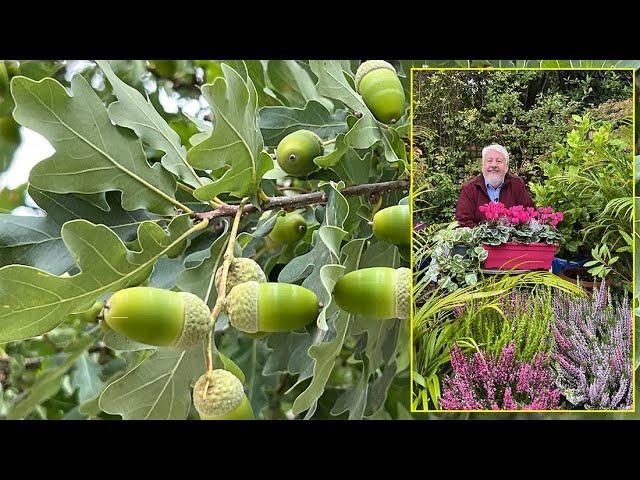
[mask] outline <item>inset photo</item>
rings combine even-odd
[[[399,60],[198,60],[189,58],[156,60],[0,60],[0,420],[169,420],[188,421],[391,420],[413,418],[410,412],[410,316],[412,304],[410,166],[410,62]]]
[[[413,223],[412,262],[414,274],[411,361],[412,381],[411,410],[415,412],[539,412],[553,419],[553,412],[634,412],[634,337],[632,315],[634,259],[633,249],[634,227],[634,77],[632,69],[412,69],[412,201]]]

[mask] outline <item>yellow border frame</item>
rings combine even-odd
[[[632,324],[632,363],[636,360],[635,343],[636,334],[634,312],[636,285],[636,264],[635,260],[636,226],[636,191],[635,187],[636,169],[635,157],[636,153],[636,69],[632,67],[540,67],[471,67],[467,68],[461,67],[412,67],[410,73],[410,212],[413,227],[413,95],[414,91],[413,87],[414,71],[565,71],[569,70],[600,71],[632,71],[632,148],[631,155],[633,180],[632,185],[632,235],[633,239],[632,252],[632,266],[633,271],[631,304]],[[568,414],[575,413],[604,414],[608,413],[625,414],[632,414],[636,412],[636,365],[632,369],[632,408],[627,410],[413,410],[413,306],[413,280],[411,286],[410,345],[410,373],[409,408],[411,413],[436,414],[470,413],[501,414],[526,413],[545,413]],[[412,276],[414,271],[413,256],[413,234],[410,243],[410,261]]]

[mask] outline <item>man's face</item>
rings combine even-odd
[[[489,150],[483,160],[482,168],[482,172],[487,181],[493,186],[496,187],[502,183],[507,172],[507,165],[504,156],[499,152],[495,150]]]

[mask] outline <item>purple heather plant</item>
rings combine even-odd
[[[468,358],[456,343],[450,351],[453,374],[445,379],[440,405],[443,410],[543,410],[556,409],[559,405],[561,393],[554,385],[554,375],[547,365],[547,354],[537,354],[531,362],[515,361],[516,346],[512,340],[497,357],[482,351],[478,351]]]
[[[557,295],[553,303],[554,314],[556,321],[553,330],[556,346],[552,357],[558,374],[557,385],[570,403],[578,408],[591,409],[630,409],[632,404],[632,316],[630,303],[626,297],[621,301],[613,301],[606,285],[603,281],[601,287],[589,298],[579,298],[566,295]]]

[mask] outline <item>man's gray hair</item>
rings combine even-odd
[[[497,144],[491,144],[491,145],[484,147],[482,151],[482,157],[483,161],[484,161],[486,154],[491,150],[497,151],[498,152],[502,154],[505,159],[505,164],[509,165],[508,164],[509,158],[509,154],[506,149],[506,148],[501,145]]]

